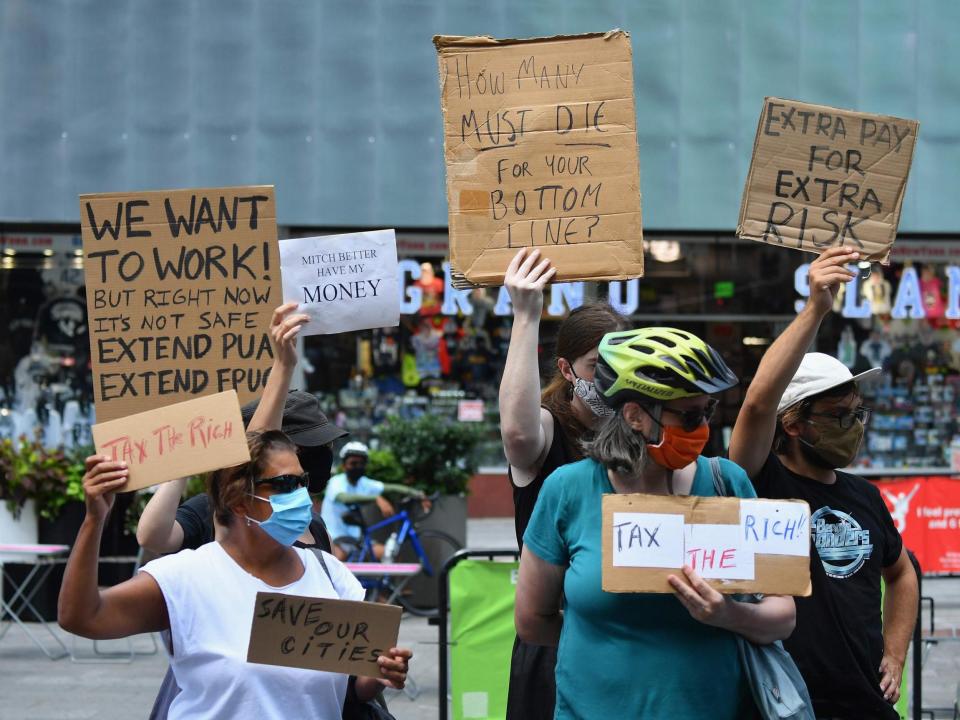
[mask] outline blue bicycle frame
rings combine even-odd
[[[415,528],[407,511],[404,510],[396,514],[364,529],[361,553],[356,562],[366,562],[370,558],[375,558],[373,547],[373,533],[378,530],[398,523],[402,523],[397,535],[397,548],[401,548],[408,536],[414,550],[417,555],[425,573],[432,578],[434,574],[428,558],[420,542]]]

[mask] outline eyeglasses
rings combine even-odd
[[[307,487],[309,482],[309,473],[305,472],[301,475],[291,474],[286,474],[268,478],[257,479],[253,482],[255,487],[263,484],[269,484],[278,492],[291,492],[301,487]]]
[[[837,420],[841,429],[850,429],[854,424],[858,419],[863,425],[867,424],[872,414],[872,408],[861,407],[855,410],[837,413],[810,413],[811,416]]]
[[[660,408],[664,411],[681,418],[681,425],[684,430],[691,433],[705,423],[709,423],[715,412],[718,402],[716,399],[711,398],[703,409],[685,410],[685,411],[672,408],[664,405]]]

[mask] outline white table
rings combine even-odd
[[[70,653],[62,641],[50,628],[31,601],[56,564],[63,562],[70,549],[68,545],[18,544],[0,544],[0,572],[5,583],[9,583],[13,590],[13,594],[9,603],[0,596],[0,608],[10,619],[0,631],[0,641],[6,634],[15,622],[41,650],[51,660],[61,659]],[[57,647],[52,652],[44,646],[24,622],[24,611],[29,611],[51,637]],[[19,584],[7,573],[5,565],[9,563],[27,564],[32,566],[25,578]]]

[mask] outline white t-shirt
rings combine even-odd
[[[343,514],[348,512],[349,508],[346,504],[335,501],[336,496],[342,493],[380,496],[384,490],[384,484],[379,481],[363,476],[355,484],[351,484],[344,472],[330,478],[325,492],[321,510],[321,515],[331,538],[335,540],[339,537],[348,536],[359,539],[361,535],[360,526],[347,524],[342,518]]]
[[[335,590],[312,550],[294,548],[304,564],[304,573],[299,580],[282,587],[273,587],[243,570],[216,541],[194,550],[186,550],[150,562],[141,569],[157,581],[167,604],[173,647],[170,664],[181,692],[170,705],[169,720],[192,718],[309,718],[313,720],[340,720],[347,684],[347,675],[251,663],[246,660],[257,591],[278,592],[322,598],[363,599],[365,591],[355,577],[334,556],[323,554],[336,586]]]

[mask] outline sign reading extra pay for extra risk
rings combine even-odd
[[[303,335],[329,334],[399,325],[400,296],[395,233],[392,229],[336,235],[280,240],[280,251],[284,301],[300,303],[299,310],[311,316],[311,320],[304,328]]]

